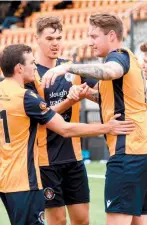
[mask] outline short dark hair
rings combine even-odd
[[[5,77],[12,77],[14,72],[14,68],[18,63],[25,65],[25,62],[24,53],[31,53],[32,51],[31,47],[23,44],[13,44],[15,45],[10,45],[7,47],[5,47],[2,53],[0,60],[1,69]]]
[[[103,34],[107,34],[112,30],[114,30],[116,34],[118,40],[121,41],[123,38],[123,24],[120,18],[115,15],[114,15],[107,13],[101,13],[97,14],[92,14],[89,19],[90,25],[97,27],[98,27],[105,33]]]
[[[36,24],[37,32],[38,35],[42,34],[42,33],[45,28],[53,28],[55,33],[57,29],[58,30],[59,30],[61,33],[63,29],[61,21],[59,17],[47,16],[49,17],[41,17],[38,19]]]
[[[147,52],[147,42],[145,43],[140,46],[140,50],[143,52]]]

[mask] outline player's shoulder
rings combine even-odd
[[[13,98],[15,99],[15,98],[19,100],[23,99],[22,100],[22,102],[27,91],[27,89],[23,88],[19,87],[21,88],[16,88],[18,89],[13,91],[15,92],[12,91]]]
[[[24,94],[26,98],[31,98],[38,99],[39,95],[34,92],[33,90],[25,89],[25,93]]]
[[[116,49],[112,51],[108,54],[106,58],[106,62],[111,61],[113,58],[113,60],[115,59],[119,59],[122,60],[120,59],[124,60],[122,59],[129,60],[129,53],[126,49],[120,48],[121,49]]]
[[[128,54],[128,50],[124,48],[119,48],[115,50],[110,53],[114,54],[112,53],[116,54],[115,53],[119,55]]]
[[[61,57],[57,59],[57,65],[66,64],[64,63],[71,64],[73,63],[72,60],[62,57]]]

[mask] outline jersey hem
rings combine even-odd
[[[38,167],[44,167],[58,165],[65,164],[73,162],[76,162],[83,161],[83,159],[75,159],[77,160],[72,160],[64,161],[60,162],[50,163],[47,165],[41,165]]]

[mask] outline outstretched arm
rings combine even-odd
[[[120,118],[120,114],[116,114],[111,120],[104,124],[93,124],[75,123],[71,123],[65,122],[63,118],[58,114],[55,114],[52,118],[46,125],[47,128],[59,134],[64,137],[75,137],[94,136],[108,133],[112,135],[129,134],[135,129],[135,126],[132,121],[122,121],[116,120],[119,116]]]
[[[111,80],[120,78],[123,74],[124,73],[123,68],[119,63],[112,61],[102,64],[101,63],[95,64],[66,64],[58,66],[46,72],[42,79],[42,83],[43,87],[49,87],[50,84],[53,85],[57,77],[64,74],[68,72],[76,74],[81,76],[82,77],[90,78],[94,78],[98,80]]]
[[[115,62],[111,62],[113,61],[103,64],[73,64],[69,66],[71,67],[67,68],[67,71],[72,73],[77,74],[81,76],[89,78],[89,77],[94,78],[98,80],[111,80],[116,79],[122,76],[123,76],[123,69],[121,65]]]

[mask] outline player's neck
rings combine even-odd
[[[45,55],[40,52],[39,51],[36,57],[36,63],[46,67],[48,68],[52,68],[56,66],[56,59],[46,58],[48,57],[44,56]]]
[[[118,42],[118,43],[113,44],[115,45],[112,44],[109,50],[109,53],[117,49],[123,48],[122,47],[122,42]]]
[[[22,76],[23,75],[17,74],[13,76],[13,78],[20,86],[20,87],[24,88],[24,84],[25,82]]]

